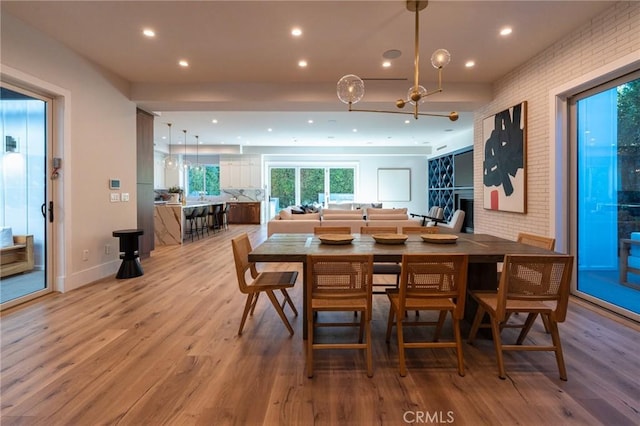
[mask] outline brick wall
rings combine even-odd
[[[550,137],[549,94],[550,90],[640,49],[640,2],[636,1],[614,3],[611,8],[557,42],[518,68],[513,70],[494,84],[494,100],[474,113],[474,164],[475,200],[474,219],[475,233],[486,233],[512,239],[521,231],[550,235],[550,218],[554,213],[550,211],[549,173],[552,166],[550,162]],[[527,100],[527,210],[526,214],[492,211],[483,209],[482,163],[484,155],[483,148],[482,123],[485,118],[517,104]]]

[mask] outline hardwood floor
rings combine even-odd
[[[506,425],[573,424],[640,425],[640,342],[638,325],[603,312],[572,298],[568,319],[560,328],[569,380],[561,382],[552,353],[506,353],[507,380],[498,379],[492,341],[479,338],[473,346],[464,343],[466,376],[458,377],[454,350],[410,350],[407,354],[408,376],[399,378],[396,341],[384,342],[388,304],[385,296],[375,296],[372,322],[374,377],[367,378],[363,351],[323,351],[316,354],[313,380],[306,377],[301,315],[295,318],[285,309],[296,334],[291,338],[266,297],[259,301],[254,316],[248,319],[242,337],[236,335],[245,299],[237,288],[230,239],[246,230],[255,246],[267,236],[264,227],[234,225],[229,230],[183,246],[157,248],[143,263],[145,276],[127,280],[106,279],[65,294],[53,294],[1,314],[1,425],[83,425],[106,424],[139,425],[274,425],[331,424],[352,425],[434,423]],[[302,308],[301,276],[295,289],[290,292],[297,307]],[[529,339],[547,339],[541,323],[536,322]],[[302,268],[296,264],[262,264],[266,269]],[[332,329],[321,337],[337,340],[342,330]]]

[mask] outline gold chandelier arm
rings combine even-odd
[[[414,73],[414,90],[417,90],[419,85],[419,8],[416,4],[415,17],[415,43],[414,66],[415,70]]]
[[[406,115],[411,115],[416,116],[415,110],[414,112],[410,112],[395,110],[384,110],[362,109],[353,109],[350,105],[349,112],[361,112],[384,113],[388,113]],[[419,116],[423,116],[444,117],[448,118],[452,121],[456,121],[458,118],[458,113],[454,112],[447,114],[443,114],[418,112],[417,115]]]

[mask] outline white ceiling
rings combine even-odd
[[[195,144],[195,134],[203,144],[287,146],[325,145],[332,146],[432,146],[472,130],[473,110],[491,98],[491,83],[612,5],[613,1],[433,1],[420,14],[420,83],[429,90],[437,87],[437,76],[428,59],[436,48],[448,48],[453,59],[443,73],[444,92],[433,95],[419,109],[424,112],[460,111],[461,119],[454,123],[444,118],[402,116],[397,114],[348,113],[336,96],[336,83],[342,75],[354,73],[365,79],[365,98],[355,107],[396,110],[395,100],[404,96],[413,83],[414,15],[405,8],[405,1],[155,1],[1,1],[1,13],[9,13],[63,43],[75,51],[131,83],[131,98],[142,108],[157,113],[155,131],[157,142],[168,133],[167,121],[172,123],[172,143],[182,141],[186,129],[188,144]],[[382,54],[392,48],[403,52],[387,69],[381,68]],[[146,27],[152,27],[158,36],[147,40],[140,32]],[[513,27],[513,34],[505,39],[497,34],[506,25]],[[303,29],[303,36],[294,40],[289,31],[296,25]],[[187,59],[191,65],[185,69],[176,65],[179,59]],[[301,58],[310,64],[303,70],[296,65]],[[477,65],[469,70],[463,64],[472,59]]]

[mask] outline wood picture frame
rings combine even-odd
[[[483,193],[484,209],[522,213],[526,213],[527,189],[526,183],[527,179],[526,148],[527,134],[527,101],[518,104],[489,117],[483,119]]]
[[[404,202],[411,201],[411,168],[378,168],[378,201],[383,202]]]

